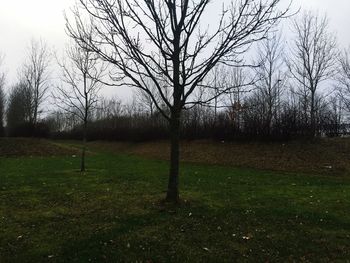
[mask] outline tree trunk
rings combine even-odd
[[[272,123],[272,107],[270,103],[270,101],[268,107],[269,107],[267,115],[267,121],[266,125],[267,133],[266,135],[268,136],[269,139],[271,137]]]
[[[310,116],[311,120],[310,134],[311,138],[314,138],[316,134],[316,122],[315,105],[315,94],[316,93],[312,92],[311,97],[311,109]]]
[[[179,199],[179,150],[180,146],[179,142],[180,132],[180,112],[175,111],[171,114],[170,129],[171,144],[170,151],[170,169],[168,187],[166,201],[174,203],[178,203]]]
[[[86,149],[87,131],[88,113],[88,101],[87,82],[87,74],[85,71],[83,75],[84,83],[84,96],[85,102],[84,115],[83,122],[84,120],[83,131],[83,145],[82,150],[81,167],[81,172],[85,172],[85,155]]]
[[[180,84],[180,50],[181,30],[176,29],[174,33],[174,39],[173,44],[174,48],[173,57],[173,69],[174,67],[173,76],[174,85],[173,96],[173,107],[171,108],[170,125],[170,166],[168,188],[167,192],[166,201],[174,203],[179,203],[179,154],[180,156],[179,150],[180,120],[181,110],[183,105],[181,105],[181,99],[184,89]],[[174,7],[176,11],[175,3],[174,1]]]
[[[86,149],[87,133],[87,123],[88,122],[84,121],[83,134],[83,143],[82,147],[81,164],[81,172],[85,172],[85,161]]]

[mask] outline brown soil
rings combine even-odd
[[[223,142],[201,141],[182,142],[181,149],[181,160],[188,162],[227,165],[237,167],[251,168],[291,172],[298,172],[318,174],[350,175],[350,139],[336,138],[338,139],[325,139],[313,141],[296,141],[285,143],[245,143]],[[112,150],[118,152],[126,152],[152,158],[169,160],[169,144],[165,141],[154,142],[134,144],[118,143],[94,143],[105,149]]]
[[[46,140],[27,138],[0,138],[0,157],[6,157],[29,156],[53,156],[68,155],[72,155],[77,153],[77,149],[64,145],[59,144]]]

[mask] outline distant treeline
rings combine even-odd
[[[297,98],[281,102],[279,107],[275,107],[269,119],[268,106],[263,102],[259,92],[254,92],[246,96],[245,102],[240,105],[236,104],[219,108],[197,105],[185,111],[182,117],[181,137],[188,140],[201,139],[228,140],[285,140],[301,138],[306,138],[310,136],[310,118],[307,110]],[[151,140],[167,139],[169,135],[168,123],[158,111],[153,109],[153,106],[136,99],[128,105],[124,105],[117,99],[102,100],[91,115],[89,123],[87,136],[88,140],[146,141]],[[7,112],[8,116],[6,131],[8,136],[57,138],[55,139],[82,139],[83,127],[80,120],[75,114],[61,111],[56,111],[36,123],[31,122],[30,114],[30,107],[26,109],[26,103],[19,103],[15,105],[16,117],[12,119],[11,114],[12,108],[10,99],[10,105]],[[316,136],[339,136],[349,133],[349,126],[344,121],[344,112],[340,110],[338,101],[334,100],[329,101],[323,100],[319,105],[316,116]]]

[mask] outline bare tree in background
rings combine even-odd
[[[350,48],[348,48],[348,50],[343,51],[343,52],[340,57],[340,69],[338,79],[338,81],[340,85],[340,93],[343,101],[348,111],[350,112]]]
[[[121,116],[124,112],[124,106],[122,102],[119,98],[116,97],[108,99],[104,98],[99,99],[99,101],[96,106],[94,116],[96,120],[112,119],[112,118]]]
[[[316,97],[319,86],[322,81],[329,79],[334,73],[334,67],[337,58],[336,43],[336,39],[334,35],[329,32],[328,20],[327,17],[321,17],[310,12],[303,14],[300,20],[294,21],[294,26],[296,37],[291,48],[291,54],[287,62],[289,70],[292,76],[303,90],[307,92],[307,98],[309,102],[310,128],[310,134],[313,138],[316,134],[316,113],[317,109],[316,104]]]
[[[251,92],[252,86],[255,81],[255,79],[249,76],[248,72],[245,71],[244,68],[239,67],[237,68],[233,68],[228,76],[227,82],[226,86],[227,85],[231,86],[232,88],[228,94],[228,98],[229,116],[234,125],[237,130],[241,130],[242,118],[241,114],[244,109],[244,98],[247,93]]]
[[[154,114],[156,109],[156,104],[152,98],[149,94],[149,93],[141,89],[137,89],[134,91],[134,95],[137,102],[140,106],[142,106],[149,115],[151,118]],[[156,87],[152,84],[154,83],[149,83],[148,88],[151,92],[153,94],[157,94],[156,89]]]
[[[242,104],[243,94],[250,92],[253,84],[255,83],[255,78],[250,77],[244,66],[231,67],[223,65],[218,65],[211,73],[204,84],[200,84],[203,89],[201,89],[200,97],[196,100],[199,102],[209,102],[203,105],[214,109],[214,126],[219,113],[219,109],[226,108],[228,111],[229,117],[236,129],[240,130],[240,115]]]
[[[226,77],[226,73],[227,73],[225,69],[226,67],[221,65],[217,65],[208,75],[209,82],[207,85],[208,87],[204,86],[200,91],[200,97],[196,100],[203,100],[203,96],[212,101],[212,106],[214,110],[214,125],[216,121],[218,113],[219,105],[221,101],[221,97],[224,84]],[[210,87],[210,89],[207,88]]]
[[[67,47],[65,55],[69,60],[69,62],[58,62],[59,65],[62,71],[62,76],[63,86],[57,86],[53,94],[57,106],[65,111],[77,116],[83,122],[83,142],[81,160],[81,172],[85,172],[85,160],[88,122],[95,107],[98,100],[98,93],[101,87],[100,78],[101,80],[104,69],[98,61],[95,54],[87,49],[84,49],[77,45],[72,45],[71,47]]]
[[[221,92],[225,89],[226,93],[231,92],[234,88],[233,86],[229,87],[232,83],[228,80],[232,78],[231,71],[231,67],[219,64],[215,67],[214,67],[208,75],[206,81],[201,84],[193,100],[194,103],[202,103],[202,106],[211,107],[214,111],[214,117],[213,124],[215,125],[218,115],[220,108],[225,107],[222,105],[224,100],[223,96],[225,92]]]
[[[7,126],[9,130],[9,136],[16,136],[23,134],[21,130],[23,125],[30,122],[33,115],[32,110],[32,94],[31,90],[27,85],[26,81],[22,81],[14,85],[10,91],[8,98],[7,105],[6,114]]]
[[[51,59],[51,55],[48,47],[46,43],[41,40],[32,40],[29,47],[27,57],[25,61],[22,69],[20,78],[24,81],[31,91],[32,95],[32,100],[31,104],[32,110],[32,115],[30,119],[30,123],[36,125],[38,121],[38,117],[41,111],[40,107],[46,98],[48,92],[49,86],[49,68]]]
[[[0,137],[3,136],[4,136],[4,125],[5,109],[5,105],[6,99],[4,90],[5,82],[5,75],[2,71],[4,57],[0,52]]]
[[[281,105],[281,96],[283,91],[282,89],[285,83],[284,60],[282,56],[283,52],[282,40],[280,34],[274,33],[269,37],[260,45],[258,57],[256,64],[260,66],[255,68],[258,81],[255,84],[257,93],[259,93],[260,105],[263,109],[263,116],[266,135],[270,136],[274,119],[276,121],[279,109]]]
[[[262,39],[266,34],[281,18],[285,17],[288,9],[281,11],[277,9],[282,0],[253,0],[231,1],[223,9],[216,23],[207,26],[206,17],[211,11],[212,1],[208,0],[199,0],[195,1],[185,0],[180,1],[172,0],[163,1],[135,0],[80,0],[80,6],[73,10],[73,19],[67,19],[67,29],[72,37],[83,47],[94,52],[114,66],[111,76],[117,85],[135,87],[147,92],[154,102],[156,107],[169,122],[171,147],[170,154],[170,170],[168,188],[166,200],[172,202],[179,202],[179,141],[181,117],[182,111],[191,100],[191,96],[208,74],[217,64],[222,63],[229,65],[235,65],[237,61],[237,56],[246,51],[253,43]],[[92,38],[84,22],[84,15],[89,15],[95,34]],[[156,93],[148,87],[150,81],[156,88]],[[170,101],[165,94],[165,89],[172,94]],[[157,99],[161,97],[161,105]],[[163,104],[168,109],[164,110]]]
[[[321,116],[321,120],[323,124],[324,125],[323,130],[328,136],[339,136],[347,130],[342,126],[344,114],[343,100],[339,93],[335,93],[328,98],[327,97],[327,101],[324,102],[324,112],[322,112]]]

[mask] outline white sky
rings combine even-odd
[[[350,0],[293,0],[293,6],[297,8],[300,7],[306,10],[313,10],[318,12],[321,14],[327,14],[330,23],[330,27],[332,31],[336,33],[338,38],[340,47],[346,47],[350,45],[350,31],[349,33],[350,18],[349,14],[350,10]]]
[[[41,38],[47,42],[49,46],[54,48],[60,52],[67,41],[64,29],[65,24],[62,12],[74,4],[75,0],[0,0],[0,53],[5,54],[5,68],[7,76],[7,83],[11,84],[16,81],[17,69],[21,64],[25,56],[25,51],[28,46],[31,39],[33,38],[37,39]],[[299,6],[303,9],[310,9],[318,11],[321,13],[327,13],[332,31],[336,32],[338,37],[340,47],[345,47],[350,45],[350,35],[349,31],[350,21],[350,0],[293,0],[293,9],[297,10]],[[281,0],[286,3],[290,0]]]
[[[49,43],[49,47],[61,48],[66,39],[64,29],[63,11],[73,4],[75,0],[0,0],[0,52],[5,54],[5,66],[7,70],[9,82],[13,82],[17,73],[17,69],[24,59],[26,49],[29,43],[32,38],[38,39],[41,38]]]

